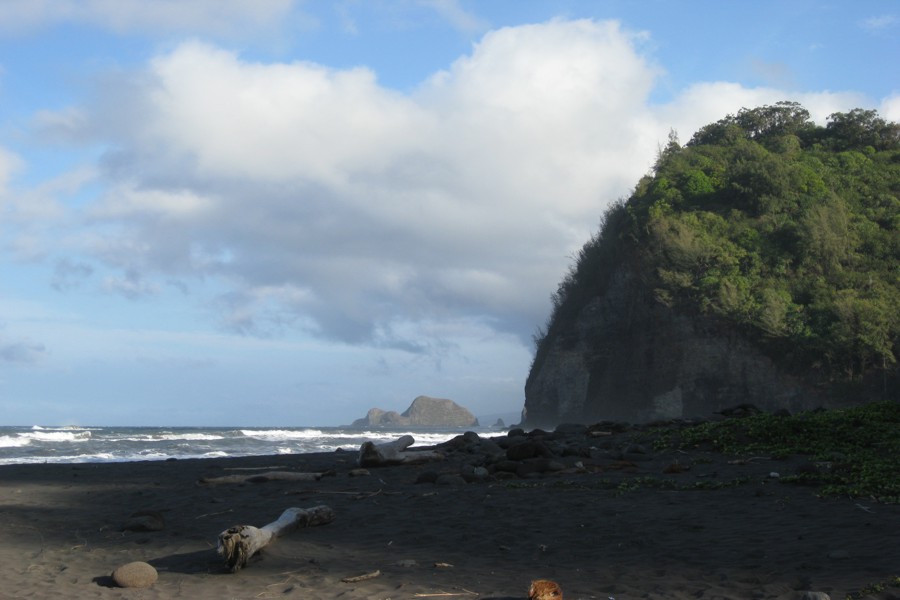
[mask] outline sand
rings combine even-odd
[[[564,457],[566,471],[524,478],[496,479],[446,485],[416,482],[422,472],[460,473],[462,463],[479,461],[478,455],[459,451],[440,462],[369,469],[369,475],[351,476],[357,454],[351,450],[336,453],[130,463],[0,466],[0,598],[381,599],[421,598],[526,599],[533,578],[559,582],[566,599],[757,598],[800,599],[810,590],[838,599],[900,574],[900,507],[847,498],[820,498],[816,488],[784,484],[770,474],[797,468],[803,457],[780,461],[759,459],[732,465],[733,457],[704,453],[649,453],[640,460],[624,461],[612,457]],[[275,520],[286,507],[310,507],[325,504],[337,513],[333,523],[292,532],[276,540],[238,574],[225,573],[215,550],[218,533],[235,524],[263,525]],[[210,486],[198,483],[201,478],[268,471],[335,472],[315,482],[275,481]],[[116,588],[110,575],[117,566],[142,560],[156,567],[159,578],[149,589]],[[122,531],[122,525],[138,510],[163,515],[162,531]],[[727,482],[737,479],[743,483],[718,489],[691,489],[699,482]],[[866,598],[899,598],[900,587],[889,587]],[[344,580],[377,571],[380,576],[353,582]],[[690,470],[665,473],[676,460]],[[678,489],[662,489],[650,482],[670,481]]]

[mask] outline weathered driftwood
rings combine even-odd
[[[247,525],[233,526],[218,535],[217,553],[223,557],[226,566],[230,572],[234,573],[246,566],[250,558],[275,539],[287,532],[295,529],[326,524],[332,522],[335,516],[333,510],[327,506],[321,505],[309,509],[289,508],[275,521],[260,528]]]
[[[218,477],[206,478],[201,478],[198,483],[211,485],[220,484],[261,483],[269,481],[279,480],[284,481],[317,481],[323,477],[330,475],[334,475],[334,471],[322,472],[318,473],[310,472],[271,471],[250,475],[230,475]]]
[[[430,450],[410,451],[404,451],[415,442],[411,435],[405,435],[393,441],[377,444],[370,441],[364,442],[361,447],[358,462],[361,467],[370,467],[400,464],[412,464],[437,460],[441,460],[445,457],[439,452]]]
[[[360,582],[379,577],[381,574],[381,570],[375,570],[375,571],[357,576],[345,577],[341,579],[342,582],[349,583],[353,583]]]

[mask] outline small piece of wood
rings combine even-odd
[[[246,566],[250,558],[275,539],[288,531],[300,528],[326,524],[332,522],[335,516],[333,510],[327,506],[321,505],[309,509],[289,508],[275,521],[260,528],[247,525],[233,526],[218,535],[217,553],[222,556],[229,571],[233,573]]]
[[[347,583],[354,583],[364,581],[375,578],[379,577],[381,574],[380,570],[375,570],[375,571],[357,576],[349,577],[342,578],[341,581]]]
[[[319,481],[323,476],[334,475],[333,471],[317,473],[282,471],[271,471],[250,475],[231,475],[209,478],[201,478],[198,483],[211,485],[224,484],[260,483],[277,480],[284,481]]]
[[[414,464],[436,460],[441,460],[445,457],[440,452],[427,450],[413,451],[404,451],[415,442],[411,435],[405,435],[393,441],[376,444],[370,441],[364,442],[361,447],[358,462],[361,467],[371,467],[401,464]]]

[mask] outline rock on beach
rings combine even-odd
[[[136,561],[121,566],[112,573],[112,579],[119,587],[126,588],[144,588],[149,587],[155,583],[158,578],[158,574],[155,568],[146,562]]]

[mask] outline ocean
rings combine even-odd
[[[342,428],[320,427],[273,428],[145,427],[8,427],[0,427],[0,465],[9,464],[126,462],[130,461],[230,457],[281,454],[299,454],[317,452],[332,452],[340,448],[355,452],[365,440],[377,443],[392,440],[409,432],[415,439],[414,447],[438,444],[461,434],[465,430],[401,431],[370,431]],[[478,427],[471,430],[484,434],[502,434],[498,429]]]

